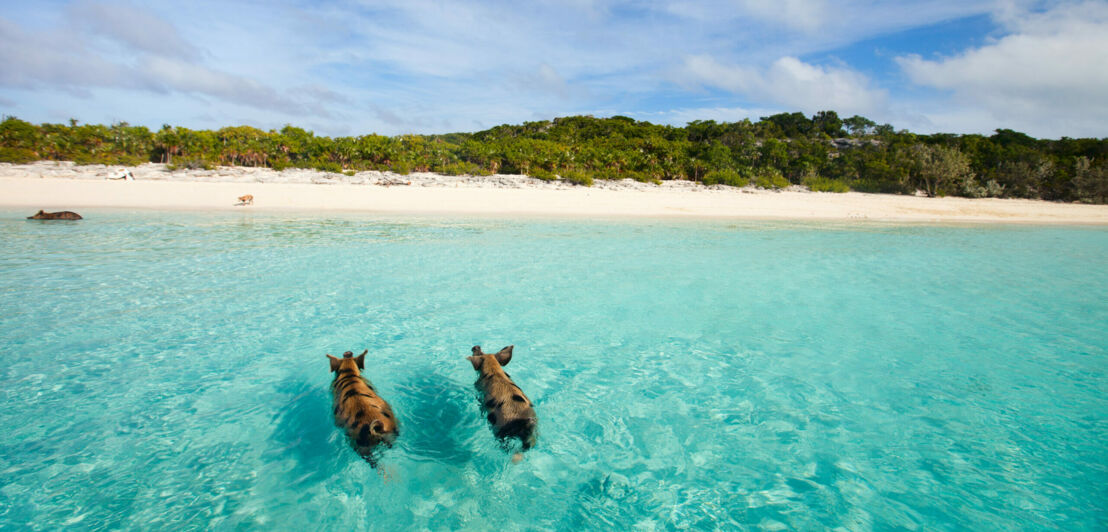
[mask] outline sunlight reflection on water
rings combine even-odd
[[[1106,353],[1108,230],[1076,228],[843,225],[827,228],[795,223],[522,220],[92,211],[78,224],[29,223],[13,212],[0,217],[0,398],[0,528],[374,528],[483,529],[680,528],[1097,528],[1103,525],[1108,482]],[[331,423],[326,353],[369,348],[366,374],[398,413],[401,438],[385,455],[386,482],[354,454]],[[476,343],[489,349],[517,345],[509,371],[534,402],[540,419],[539,445],[516,467],[497,445],[480,412],[466,355]]]

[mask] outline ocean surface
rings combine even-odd
[[[88,211],[81,222],[38,222],[10,210],[0,212],[0,525],[3,530],[587,530],[1105,530],[1108,520],[1108,227],[954,226],[706,221],[601,221],[376,217],[370,215]],[[401,436],[376,471],[354,453],[332,421],[327,353],[368,350],[365,374],[398,414]],[[519,465],[498,445],[479,409],[468,353],[475,344],[490,352],[515,345],[508,371],[536,405],[539,441]]]

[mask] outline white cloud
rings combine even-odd
[[[686,59],[685,72],[689,79],[697,83],[726,90],[741,95],[751,101],[771,102],[784,107],[812,113],[821,110],[834,110],[844,115],[857,114],[873,114],[883,110],[887,102],[887,92],[874,88],[865,76],[855,71],[845,68],[822,67],[806,63],[794,57],[781,57],[766,69],[737,65],[725,65],[707,56],[693,56]]]
[[[550,65],[546,63],[542,63],[535,73],[525,75],[519,78],[521,90],[538,94],[545,92],[556,97],[560,100],[569,100],[582,91],[576,87],[571,88],[564,77]]]
[[[1042,123],[1042,102],[1054,98],[1057,114],[1083,126],[1061,133],[1105,132],[1099,76],[1106,48],[1095,15],[1104,4],[1067,4],[1036,14],[1027,7],[1038,0],[1013,0],[997,9],[997,0],[676,0],[657,2],[618,0],[540,0],[532,2],[409,0],[352,0],[326,3],[222,1],[56,0],[64,9],[41,9],[34,3],[8,3],[0,17],[0,93],[25,118],[36,122],[55,110],[84,118],[94,111],[124,120],[153,115],[151,125],[182,124],[202,115],[209,122],[315,126],[322,134],[470,131],[494,125],[611,109],[625,115],[677,124],[697,119],[731,120],[797,110],[812,113],[824,109],[933,130],[970,127],[969,117],[1008,117],[976,128],[1017,127],[1011,117],[1022,113],[1025,122]],[[876,53],[853,64],[865,51],[855,44],[873,39],[879,49],[884,35],[995,11],[998,23],[1011,34],[955,57],[909,56],[900,59],[907,75],[898,80],[879,70],[889,61]],[[1030,61],[1060,42],[1070,42],[1065,51],[1040,61]],[[1089,27],[1072,33],[1074,18]],[[906,101],[899,82],[918,100]],[[138,100],[158,111],[136,110]]]
[[[1011,33],[983,46],[968,50],[956,56],[932,59],[911,55],[898,58],[898,64],[915,84],[951,91],[955,105],[991,118],[990,122],[999,127],[1019,128],[1034,135],[1103,135],[1108,118],[1108,3],[1088,2],[1079,4],[1068,3],[1037,13],[1006,6],[999,18],[1008,25]],[[951,120],[948,107],[930,113],[936,122]]]
[[[86,52],[68,35],[46,35],[26,31],[13,23],[0,18],[0,64],[5,65],[0,70],[0,84],[28,88],[39,86],[45,81],[52,85],[58,85],[68,90],[80,89],[82,85],[112,83],[117,79],[125,79],[125,68]]]
[[[91,98],[97,88],[118,89],[158,93],[171,97],[175,95],[198,96],[200,102],[211,99],[257,109],[297,116],[331,117],[327,104],[341,101],[341,96],[328,89],[313,86],[307,90],[286,93],[247,76],[234,74],[207,66],[200,61],[201,52],[182,37],[174,26],[147,9],[123,3],[101,3],[79,2],[64,11],[58,24],[45,30],[32,32],[0,17],[0,63],[6,66],[0,70],[0,85],[39,92],[54,89]]]
[[[70,24],[79,29],[117,41],[132,49],[162,56],[186,59],[195,59],[199,54],[198,50],[183,39],[173,25],[159,18],[149,11],[124,3],[96,2],[81,0],[70,7]]]
[[[306,114],[309,109],[299,101],[281,94],[269,87],[250,79],[221,72],[200,65],[159,57],[149,57],[136,72],[137,76],[152,87],[160,90],[207,95],[237,104],[265,109],[277,109],[295,114]],[[321,108],[313,108],[314,113],[326,112]]]
[[[991,13],[997,0],[915,0],[911,2],[879,0],[697,0],[674,0],[658,6],[657,11],[702,37],[703,52],[685,49],[685,53],[733,54],[735,62],[754,63],[764,64],[784,55],[798,56],[826,51],[906,29],[923,27],[961,18]]]

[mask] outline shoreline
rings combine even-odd
[[[117,168],[42,162],[25,165],[0,164],[0,207],[29,209],[28,216],[41,208],[48,211],[88,208],[129,208],[163,210],[218,210],[356,212],[384,214],[433,214],[475,216],[602,218],[710,218],[748,220],[872,221],[910,223],[967,223],[1108,225],[1108,205],[1063,204],[1037,200],[1005,199],[933,198],[852,192],[839,194],[802,191],[799,187],[778,191],[720,186],[707,187],[692,182],[666,182],[661,185],[632,182],[599,182],[591,188],[518,176],[444,176],[420,173],[405,176],[367,171],[351,176],[297,169],[283,172],[254,168],[227,168],[169,171],[163,165],[147,164],[132,168],[136,181],[107,180]],[[249,193],[255,197],[253,206],[235,206],[238,197]],[[384,186],[402,180],[410,185]]]

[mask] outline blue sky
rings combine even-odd
[[[1108,2],[1009,0],[728,0],[639,2],[622,0],[498,1],[383,0],[317,2],[282,0],[169,2],[0,0],[0,113],[35,122],[127,122],[157,128],[165,123],[199,129],[245,124],[271,130],[290,123],[328,135],[431,133],[480,130],[493,126],[576,114],[617,115],[679,126],[696,119],[733,121],[781,112],[834,110],[844,117],[856,114],[917,132],[988,133],[997,128],[1011,128],[1044,138],[1108,136]]]

